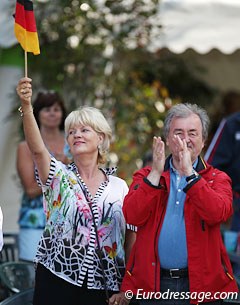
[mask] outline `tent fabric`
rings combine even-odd
[[[240,0],[161,0],[159,12],[159,22],[162,26],[162,29],[160,33],[156,33],[151,48],[156,50],[164,47],[169,49],[172,53],[183,53],[185,50],[190,48],[203,55],[213,49],[217,49],[225,54],[230,54],[237,50],[240,46],[240,35],[237,34],[240,27]]]
[[[190,48],[201,54],[207,53],[212,49],[217,49],[223,53],[230,54],[240,48],[240,36],[237,32],[240,27],[240,0],[160,0],[159,15],[157,22],[164,26],[161,31],[153,32],[153,41],[150,48],[154,50],[165,47],[170,49],[173,53],[181,53]],[[0,0],[0,48],[9,48],[17,43],[14,33],[14,20],[12,16],[14,9],[15,0]]]
[[[14,32],[14,20],[13,15],[14,11],[15,1],[5,0],[1,0],[0,3],[0,48],[8,48],[16,44],[17,42]]]

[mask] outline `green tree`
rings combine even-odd
[[[114,140],[111,151],[109,164],[118,163],[119,175],[129,181],[134,170],[141,165],[140,160],[146,150],[151,148],[153,136],[161,134],[161,129],[166,111],[172,104],[192,97],[194,92],[199,101],[212,94],[210,88],[195,78],[186,64],[175,57],[167,55],[162,52],[157,53],[150,52],[148,48],[154,38],[152,32],[161,34],[161,27],[159,18],[157,17],[159,0],[126,0],[116,1],[92,0],[82,3],[77,0],[70,1],[62,0],[52,0],[47,2],[39,2],[35,9],[41,52],[39,56],[30,56],[30,74],[34,80],[34,91],[42,87],[49,89],[55,89],[62,93],[69,105],[69,110],[84,104],[92,105],[101,109],[108,117],[114,131]]]

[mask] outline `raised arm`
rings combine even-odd
[[[30,150],[32,154],[33,160],[38,170],[39,176],[43,184],[46,182],[49,174],[51,158],[49,153],[45,146],[43,141],[37,124],[35,118],[33,114],[33,108],[31,102],[32,95],[32,91],[31,78],[24,78],[20,79],[16,89],[21,101],[21,113],[23,121],[24,132],[26,141]]]

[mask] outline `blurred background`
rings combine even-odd
[[[118,165],[118,175],[130,183],[133,172],[142,166],[142,157],[151,148],[153,135],[161,135],[165,112],[175,103],[184,102],[196,103],[207,109],[213,127],[224,114],[221,102],[223,95],[230,91],[240,91],[240,37],[237,32],[240,27],[240,2],[236,0],[97,0],[84,1],[74,0],[34,0],[34,9],[40,43],[41,53],[38,57],[28,53],[28,74],[33,80],[34,94],[43,89],[58,91],[64,98],[69,111],[85,104],[100,108],[107,117],[114,131],[114,138],[109,156],[108,166]],[[4,232],[17,232],[18,228],[17,220],[22,190],[16,171],[16,146],[22,138],[21,119],[17,110],[19,103],[16,97],[15,90],[18,79],[24,75],[24,53],[15,38],[13,29],[15,5],[15,0],[0,0],[0,124],[1,128],[0,147],[0,202],[4,215]]]

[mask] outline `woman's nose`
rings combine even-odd
[[[81,137],[82,136],[82,132],[79,130],[75,130],[74,135],[74,137]]]

